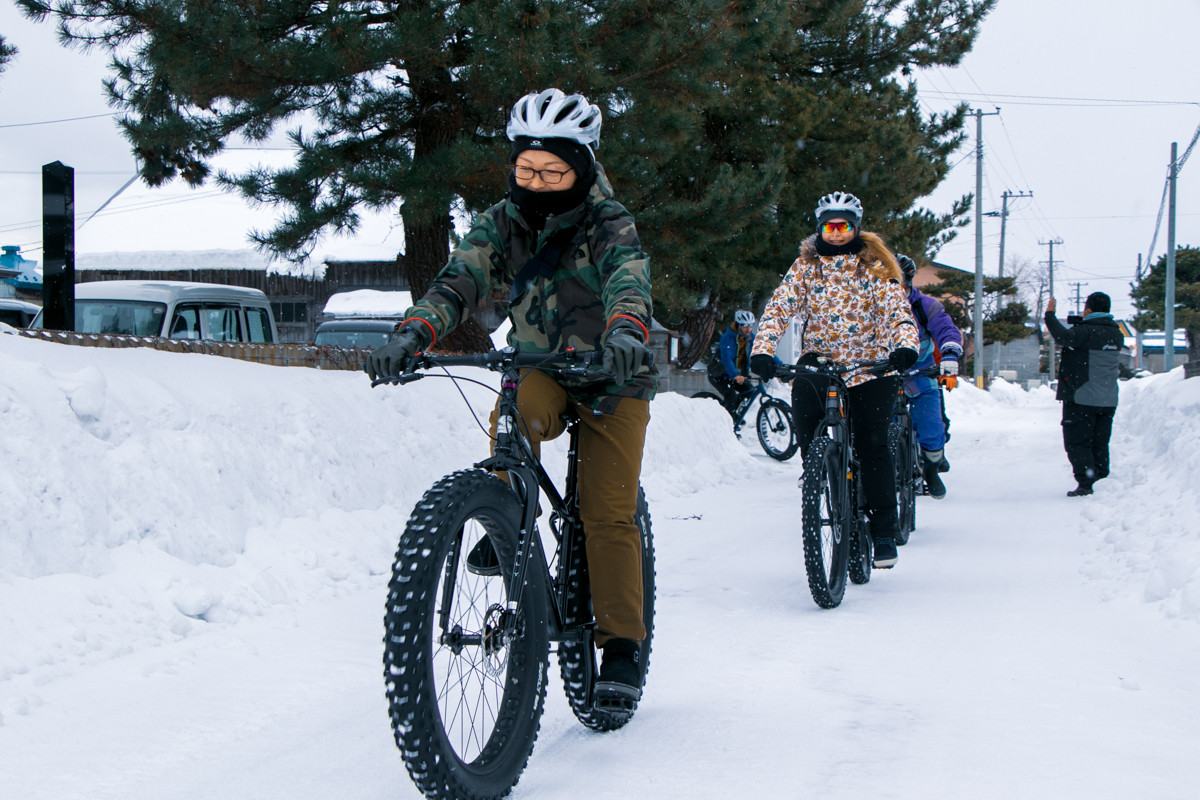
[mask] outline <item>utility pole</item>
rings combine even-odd
[[[1049,246],[1049,259],[1048,263],[1049,267],[1048,278],[1048,297],[1054,298],[1053,280],[1054,274],[1054,245],[1064,243],[1059,237],[1045,242],[1039,241],[1040,244]],[[1055,344],[1052,334],[1048,338],[1048,369],[1050,380],[1055,380],[1055,365],[1056,357]]]
[[[1081,314],[1082,310],[1082,296],[1081,292],[1083,286],[1087,285],[1086,282],[1072,282],[1068,284],[1074,287],[1074,298],[1075,314]]]
[[[1169,172],[1168,234],[1165,293],[1164,326],[1164,356],[1163,371],[1168,372],[1174,368],[1174,320],[1176,267],[1175,236],[1177,162],[1177,142],[1172,142],[1171,147],[1171,158]]]
[[[1136,341],[1134,365],[1136,369],[1140,369],[1145,368],[1146,363],[1143,353],[1143,332],[1140,327],[1135,330]],[[1138,264],[1137,271],[1138,283],[1140,284],[1142,277],[1142,254],[1138,253]]]
[[[1001,220],[1001,228],[999,250],[999,264],[998,275],[1000,279],[1004,277],[1006,223],[1008,213],[1008,199],[1013,198],[1032,197],[1032,192],[1023,192],[1015,193],[1005,190],[1002,194],[1002,210],[998,212],[987,212],[987,216],[999,216]],[[993,341],[992,376],[998,375],[999,370],[1000,343]],[[1002,294],[997,305],[1002,308],[1006,303]]]
[[[977,387],[983,388],[983,367],[982,363],[983,347],[983,296],[984,292],[983,265],[982,212],[981,208],[983,149],[982,136],[982,116],[999,115],[1001,109],[997,107],[995,112],[985,113],[979,110],[968,113],[976,116],[977,142],[976,146],[975,239],[975,279],[974,292],[975,296],[973,321],[974,335],[974,376]]]

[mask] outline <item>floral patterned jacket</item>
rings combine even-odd
[[[799,258],[794,262],[769,302],[760,321],[752,353],[774,355],[780,339],[794,318],[802,325],[801,354],[814,353],[826,356],[839,363],[886,358],[892,350],[903,347],[919,351],[919,338],[906,293],[901,284],[901,273],[894,257],[876,234],[864,232],[860,235],[866,246],[857,254],[821,257],[816,251],[816,235],[802,242]],[[855,374],[847,380],[847,386],[855,386],[872,379],[871,375]]]

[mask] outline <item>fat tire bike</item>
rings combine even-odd
[[[694,394],[693,398],[717,400],[726,408],[733,419],[735,435],[740,439],[746,416],[756,399],[760,400],[755,420],[755,428],[760,445],[769,456],[780,461],[786,461],[792,458],[800,447],[795,435],[791,406],[783,400],[770,394],[767,390],[765,381],[750,379],[754,385],[751,391],[742,395],[734,409],[728,409],[723,398],[716,393],[707,391]]]
[[[920,445],[917,440],[911,412],[911,402],[903,384],[898,393],[897,402],[888,430],[889,449],[892,455],[895,471],[899,525],[896,540],[897,545],[906,545],[916,527],[916,497],[929,495],[924,477]],[[937,366],[904,372],[905,381],[912,378],[940,378],[940,372]]]
[[[438,480],[417,503],[400,538],[392,570],[385,615],[384,674],[393,736],[412,780],[428,798],[498,798],[509,794],[531,757],[544,707],[550,646],[555,642],[564,691],[573,714],[593,731],[614,731],[630,721],[637,702],[597,694],[598,663],[577,482],[578,418],[565,414],[569,458],[563,492],[559,493],[522,431],[516,396],[523,369],[536,368],[555,375],[605,380],[605,374],[591,369],[591,354],[520,354],[509,348],[484,354],[453,356],[419,355],[402,376],[378,382],[406,383],[430,376],[418,370],[472,366],[502,373],[497,434],[492,457]],[[646,631],[640,654],[643,683],[651,649],[655,591],[654,549],[647,503],[639,485],[636,514],[642,552],[643,614]],[[490,574],[468,566],[468,555],[487,538],[498,563]],[[553,552],[538,530],[539,492],[548,500]]]
[[[817,427],[804,459],[801,481],[803,546],[808,586],[814,601],[822,608],[834,608],[842,602],[848,578],[857,585],[869,582],[872,570],[873,546],[869,531],[859,461],[853,447],[847,415],[847,375],[860,372],[880,374],[891,369],[888,360],[856,362],[845,367],[823,358],[813,364],[777,367],[777,372],[794,377],[804,373],[821,375],[829,379],[825,400],[825,415]]]

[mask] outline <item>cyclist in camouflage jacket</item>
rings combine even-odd
[[[643,446],[658,375],[646,350],[652,311],[648,260],[641,247],[632,216],[613,196],[612,187],[592,151],[599,138],[600,110],[583,98],[553,89],[525,96],[514,106],[508,128],[513,169],[506,198],[480,215],[423,297],[410,309],[389,342],[371,353],[365,369],[374,379],[399,374],[414,354],[430,347],[470,315],[491,307],[505,309],[512,326],[507,342],[522,352],[561,353],[568,349],[602,352],[604,369],[614,376],[591,382],[570,381],[535,370],[526,372],[518,392],[518,408],[533,448],[564,433],[563,413],[573,411],[580,421],[578,481],[596,627],[593,641],[604,653],[596,693],[635,703],[641,693],[640,641],[644,639],[641,540],[635,520]],[[468,570],[499,569],[486,540],[467,556]],[[494,409],[491,421],[494,436],[498,413]]]
[[[612,187],[599,163],[594,165],[595,179],[584,202],[562,214],[547,218],[541,231],[534,229],[510,196],[481,214],[422,299],[405,316],[427,322],[432,344],[458,325],[471,312],[493,302],[506,305],[512,326],[506,341],[522,352],[560,353],[570,346],[581,352],[601,349],[604,335],[612,321],[630,320],[647,334],[651,315],[650,282],[647,255],[642,251],[631,214],[613,198]],[[651,400],[656,390],[656,371],[645,363],[639,373],[627,384],[606,383],[599,392],[582,386],[571,392],[575,398],[603,411],[613,408],[617,396]],[[537,251],[543,254],[565,239],[552,275],[546,269],[518,282],[518,275]]]

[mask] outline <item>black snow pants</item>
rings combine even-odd
[[[1081,487],[1090,488],[1094,482],[1108,476],[1110,464],[1109,455],[1109,444],[1116,407],[1107,407],[1083,405],[1067,401],[1063,403],[1062,425],[1064,446],[1075,478]]]

